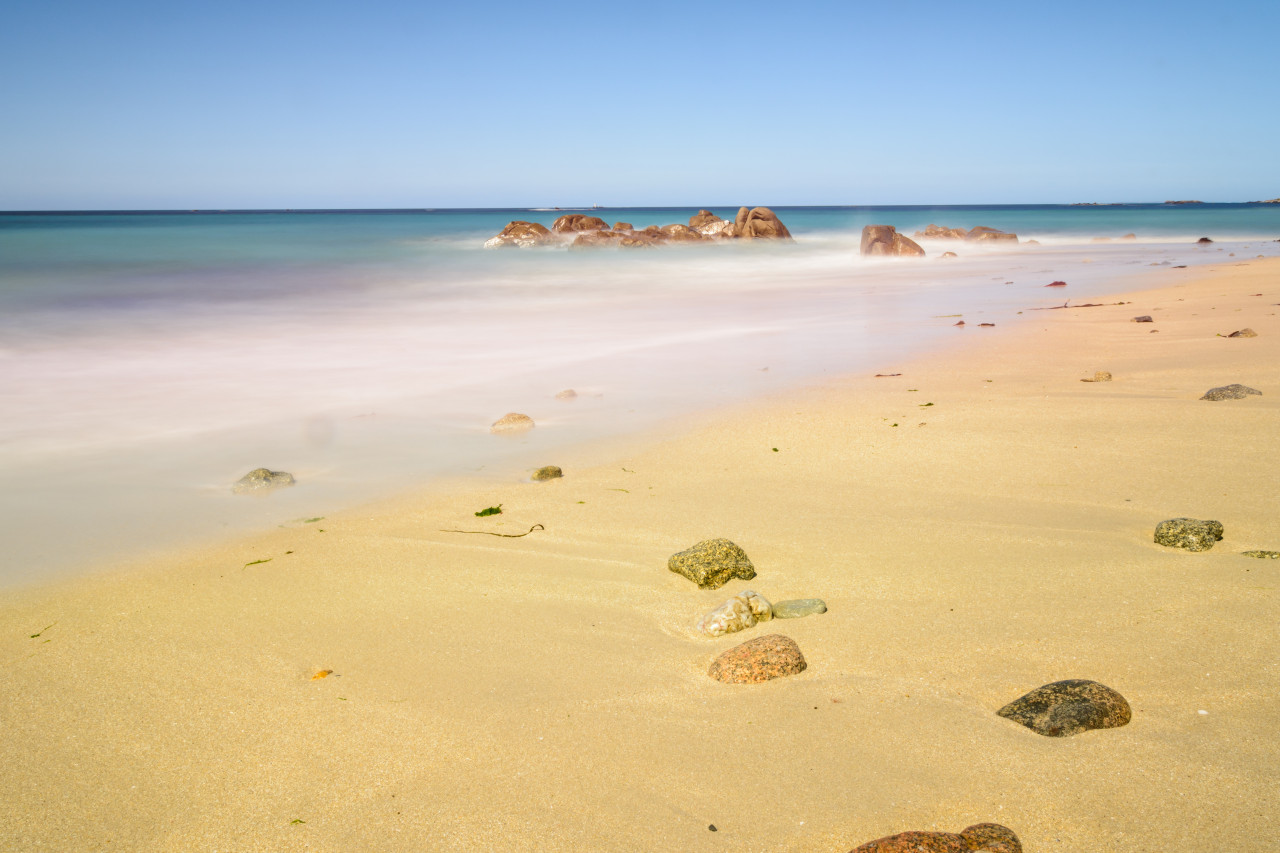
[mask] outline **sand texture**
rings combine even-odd
[[[1160,289],[1106,300],[1130,304],[1025,313],[1023,324],[956,328],[956,348],[859,376],[718,413],[605,456],[586,448],[512,472],[509,485],[463,484],[209,548],[180,552],[53,585],[7,592],[0,608],[0,850],[291,851],[841,851],[906,830],[951,832],[986,821],[1012,828],[1027,851],[1265,851],[1280,837],[1279,561],[1244,557],[1244,550],[1280,550],[1280,263],[1255,261],[1199,272],[1160,270]],[[753,685],[720,684],[706,673],[720,652],[777,629],[773,622],[714,639],[694,630],[700,616],[749,587],[771,601],[821,597],[828,611],[781,623],[808,662],[805,671]],[[1127,726],[1047,738],[995,712],[1035,688],[1064,679],[1092,679],[1118,691],[1133,709]],[[672,553],[715,537],[734,541],[749,555],[758,576],[704,591],[666,567]],[[1181,517],[1221,521],[1224,538],[1199,554],[1155,544],[1156,524]],[[1240,399],[1201,401],[1206,390],[1238,382],[1263,393]],[[564,478],[529,483],[528,471],[554,460]],[[501,503],[503,514],[479,519],[474,511]],[[1219,337],[1248,326],[1257,338]],[[1105,370],[1112,382],[1081,383]]]

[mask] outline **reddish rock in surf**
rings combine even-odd
[[[869,225],[864,227],[861,238],[860,253],[864,256],[903,256],[922,257],[926,254],[918,244],[904,235],[897,233],[895,226],[885,225]]]
[[[705,239],[702,234],[687,226],[680,224],[672,224],[661,227],[661,231],[673,242],[694,242],[701,241]]]
[[[722,219],[708,210],[702,209],[694,215],[690,217],[688,224],[690,228],[697,230],[708,224],[723,221]]]
[[[510,247],[527,248],[555,242],[555,237],[546,227],[538,223],[523,221],[512,221],[497,235],[484,243],[484,248],[506,248]]]
[[[912,236],[917,239],[961,239],[965,238],[968,232],[964,229],[960,228],[948,228],[929,223],[923,231],[917,231]]]
[[[968,232],[964,239],[971,241],[1009,241],[1017,244],[1018,239],[1016,234],[984,226],[976,226]]]
[[[741,207],[735,219],[731,236],[741,239],[792,239],[790,232],[771,209],[764,207],[751,208]]]
[[[603,220],[598,217],[575,213],[561,216],[554,222],[551,230],[557,233],[569,233],[598,230],[607,230],[608,226]]]

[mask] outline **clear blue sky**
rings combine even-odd
[[[1230,201],[1280,197],[1280,3],[1092,2],[599,3],[257,2],[48,2],[9,3],[0,15],[0,209],[404,207],[603,205],[1035,203],[1196,199]]]

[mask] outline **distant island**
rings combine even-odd
[[[1174,205],[1200,204],[1204,204],[1204,201],[1194,200],[1175,200],[1171,201],[1167,200],[1163,204]]]

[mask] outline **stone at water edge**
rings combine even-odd
[[[563,477],[563,473],[561,468],[557,466],[545,466],[536,470],[530,477],[535,481],[545,481]]]
[[[909,238],[897,232],[895,226],[887,225],[868,225],[863,228],[860,245],[860,255],[868,256],[924,257],[926,253],[923,248]]]
[[[555,242],[555,238],[551,231],[541,224],[524,221],[512,221],[499,234],[485,242],[484,248],[505,248],[509,247],[528,248]]]
[[[1035,689],[998,710],[998,715],[1015,721],[1044,736],[1055,737],[1071,736],[1092,729],[1113,728],[1126,725],[1131,720],[1131,709],[1124,697],[1113,689],[1092,680],[1072,679],[1051,683]]]
[[[272,471],[266,468],[259,468],[251,471],[231,486],[234,494],[264,493],[280,488],[295,485],[295,479],[291,473],[280,471]]]
[[[810,615],[819,614],[827,612],[827,606],[823,600],[814,598],[806,599],[790,600],[778,602],[773,605],[773,618],[778,619],[800,618]]]
[[[570,233],[597,230],[608,230],[608,225],[598,217],[582,214],[567,214],[558,218],[552,225],[552,231],[558,233]]]
[[[491,425],[490,433],[500,433],[521,432],[532,428],[536,425],[531,417],[524,414],[511,412],[505,415]]]
[[[717,589],[733,578],[750,580],[756,577],[755,569],[744,550],[728,539],[718,538],[700,542],[671,556],[668,563],[669,570],[685,577],[704,589]]]
[[[1110,382],[1113,378],[1110,372],[1106,371],[1097,371],[1092,378],[1081,379],[1082,382]]]
[[[1203,400],[1216,401],[1231,399],[1241,399],[1253,395],[1262,395],[1262,392],[1238,383],[1211,388],[1199,399]]]
[[[744,590],[704,616],[697,624],[697,630],[711,636],[720,636],[753,627],[759,622],[771,620],[772,616],[772,609],[769,602],[753,590]]]
[[[985,823],[967,827],[958,834],[924,831],[912,831],[882,838],[857,847],[850,853],[1022,853],[1022,847],[1019,839],[1013,831],[999,824]]]
[[[720,654],[712,663],[707,674],[711,677],[724,683],[739,684],[754,684],[799,673],[807,669],[807,664],[797,644],[791,638],[778,634],[771,634],[747,641]]]
[[[1224,530],[1223,525],[1215,520],[1203,520],[1188,518],[1175,518],[1160,522],[1155,529],[1154,540],[1156,544],[1198,552],[1211,549],[1215,543],[1223,538]]]

